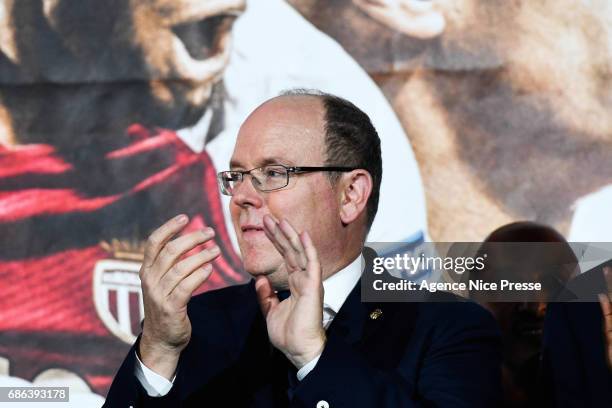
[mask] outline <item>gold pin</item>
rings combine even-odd
[[[379,318],[383,313],[381,309],[379,308],[378,308],[374,310],[369,314],[370,319],[375,320]]]

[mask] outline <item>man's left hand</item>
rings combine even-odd
[[[273,345],[284,353],[287,358],[299,369],[322,353],[326,340],[325,332],[322,321],[323,311],[323,297],[322,272],[317,252],[310,237],[307,232],[298,234],[285,218],[278,222],[268,215],[264,217],[264,232],[284,258],[284,263],[288,276],[288,284],[291,295],[284,301],[279,300],[267,276],[258,276],[255,284],[259,302],[266,320],[269,338]]]

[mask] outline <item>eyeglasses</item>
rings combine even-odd
[[[338,172],[348,172],[357,169],[350,167],[289,167],[282,165],[269,165],[256,168],[246,171],[225,171],[217,173],[217,178],[222,194],[232,196],[235,190],[242,182],[246,174],[250,174],[252,184],[258,191],[267,192],[282,189],[288,185],[290,174],[296,174],[321,171]]]

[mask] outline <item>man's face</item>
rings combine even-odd
[[[502,337],[505,346],[504,353],[504,361],[509,363],[515,366],[520,367],[530,359],[538,355],[541,348],[545,314],[546,308],[546,303],[542,302],[492,302],[484,305],[494,316],[499,324]]]
[[[245,268],[252,275],[268,275],[274,287],[286,287],[287,274],[283,267],[282,257],[262,230],[264,215],[269,214],[279,220],[286,218],[299,234],[306,230],[312,238],[324,269],[326,257],[334,251],[334,232],[341,228],[337,194],[324,172],[316,172],[291,176],[287,188],[270,192],[260,192],[253,187],[250,176],[245,176],[244,180],[235,190],[230,203],[231,217],[237,236]],[[282,164],[286,166],[323,166],[325,162],[324,129],[324,109],[318,98],[305,96],[284,96],[267,102],[252,113],[241,127],[230,164],[231,170],[247,170],[269,164]]]

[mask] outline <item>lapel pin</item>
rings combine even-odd
[[[383,313],[381,309],[379,307],[371,312],[369,316],[371,320],[376,320],[380,317],[381,317]]]

